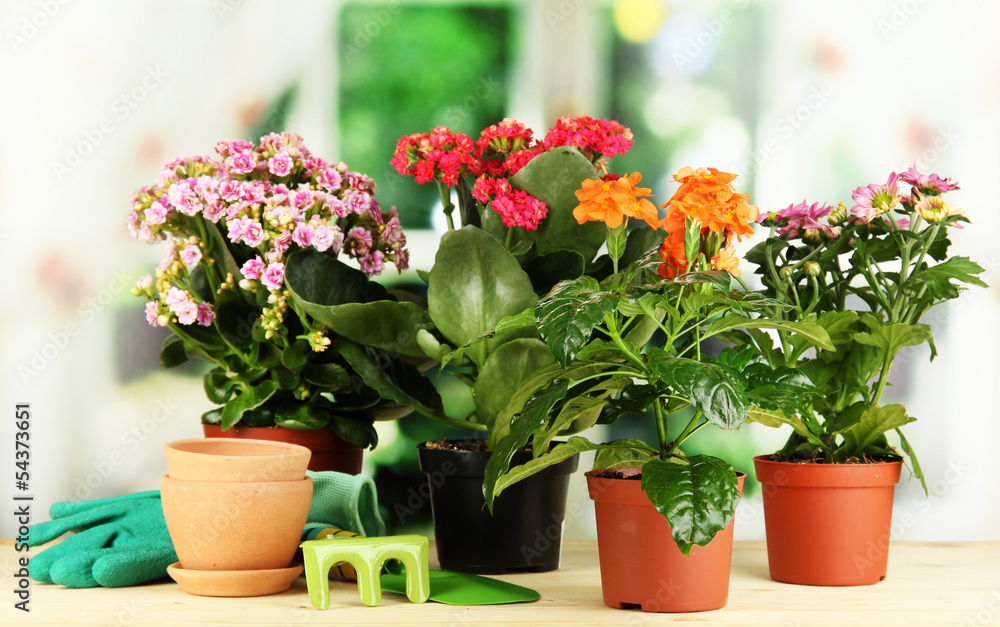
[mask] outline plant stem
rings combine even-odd
[[[672,448],[677,448],[687,439],[702,426],[707,423],[707,421],[699,426],[698,423],[702,416],[702,412],[698,410],[676,439]]]
[[[512,243],[514,228],[507,228],[507,231],[504,245],[509,252]]]
[[[654,399],[654,408],[661,458],[666,458],[670,451],[669,444],[668,425],[669,417],[665,412],[660,398]]]
[[[451,196],[450,189],[444,185],[441,180],[436,181],[444,212],[447,220],[448,230],[455,230],[454,222],[452,216],[455,206],[451,201]]]

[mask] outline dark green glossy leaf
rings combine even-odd
[[[642,468],[642,488],[655,508],[665,517],[670,525],[672,535],[678,547],[685,555],[689,555],[693,546],[704,546],[731,523],[739,497],[738,481],[735,472],[729,464],[717,458],[704,455],[697,455],[683,458],[651,459]]]
[[[581,276],[584,270],[584,259],[578,252],[569,250],[558,250],[547,254],[537,256],[525,265],[524,269],[530,279],[535,293],[542,295],[547,294],[556,284],[562,281],[575,279]]]
[[[364,303],[379,300],[392,300],[385,288],[370,279],[360,270],[352,268],[328,255],[314,250],[304,250],[289,255],[285,270],[285,285],[292,293],[297,302],[305,306],[307,312],[314,307],[328,307],[353,303]]]
[[[815,346],[834,352],[837,348],[831,343],[830,338],[825,329],[813,322],[798,322],[774,320],[763,318],[750,318],[737,314],[731,314],[713,320],[707,327],[702,337],[706,338],[717,334],[735,329],[777,329],[794,333],[808,340]]]
[[[602,324],[605,315],[614,311],[621,298],[619,293],[612,291],[601,291],[598,283],[592,278],[585,276],[579,279],[562,283],[556,286],[548,297],[538,303],[535,308],[538,330],[558,362],[564,367],[568,367],[574,360],[577,354],[590,340],[594,327]]]
[[[630,384],[623,388],[618,398],[610,400],[604,408],[598,421],[599,424],[610,424],[626,413],[640,415],[644,414],[662,392],[651,385]]]
[[[732,369],[716,364],[700,362],[692,359],[674,357],[661,349],[648,349],[647,354],[649,366],[664,384],[668,386],[677,394],[689,400],[693,406],[702,411],[706,419],[725,429],[736,429],[746,420],[749,403],[745,391],[745,381],[741,381],[741,375]]]
[[[372,422],[368,420],[339,417],[335,417],[330,424],[330,428],[340,437],[351,444],[364,448],[374,449],[377,445],[378,441],[378,435]]]
[[[549,412],[555,404],[567,394],[567,381],[562,379],[535,395],[524,405],[524,409],[511,419],[509,431],[502,439],[491,441],[492,454],[485,468],[484,481],[484,488],[486,503],[492,513],[495,495],[494,488],[500,476],[508,471],[510,462],[515,452],[523,448],[532,434],[546,422]]]
[[[307,363],[303,370],[303,376],[307,382],[325,388],[335,388],[348,385],[351,381],[350,373],[346,369],[339,365],[334,363]]]
[[[843,437],[843,441],[835,452],[835,461],[839,462],[871,455],[869,448],[874,444],[878,444],[878,438],[883,437],[886,432],[895,429],[915,420],[907,415],[905,409],[902,405],[895,404],[882,407],[874,406],[866,409],[858,422],[835,433]]]
[[[203,378],[203,385],[206,395],[210,401],[216,404],[226,404],[232,397],[239,385],[237,381],[228,377],[224,369],[216,367],[205,374]]]
[[[594,470],[611,470],[625,468],[640,468],[648,461],[658,455],[658,451],[637,439],[628,438],[611,442],[606,444],[598,445],[593,466]]]
[[[243,391],[234,399],[225,405],[221,421],[222,430],[227,430],[236,424],[241,418],[245,412],[257,408],[274,395],[278,388],[276,381],[268,379],[255,386]]]
[[[162,343],[160,354],[160,365],[164,368],[173,368],[181,365],[187,362],[188,358],[187,354],[185,350],[182,338],[171,333]]]
[[[331,419],[330,412],[314,404],[297,403],[290,403],[278,408],[275,412],[275,425],[298,430],[306,430],[322,428],[328,425]]]
[[[310,350],[309,344],[305,339],[296,340],[282,351],[280,360],[283,365],[288,368],[295,369],[302,368],[307,363]]]
[[[394,402],[401,406],[411,407],[421,413],[431,417],[445,417],[441,397],[430,381],[422,376],[416,368],[401,359],[393,359],[391,355],[364,348],[342,339],[336,342],[336,348],[357,374],[361,376],[365,384],[373,389],[383,398]]]

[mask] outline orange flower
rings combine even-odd
[[[637,172],[627,176],[611,180],[584,180],[581,189],[574,192],[580,203],[572,212],[580,225],[588,221],[604,221],[610,229],[619,227],[626,216],[643,219],[654,229],[659,227],[657,208],[644,197],[652,195],[651,189],[635,187],[641,180],[641,173]]]
[[[661,246],[660,256],[664,263],[659,266],[658,272],[663,278],[671,279],[687,271],[687,263],[684,242],[684,231],[682,229],[668,235]]]
[[[758,208],[746,202],[751,196],[735,193],[731,183],[738,175],[720,171],[714,168],[695,170],[689,167],[683,167],[673,178],[682,185],[669,201],[661,207],[668,209],[667,216],[661,224],[669,233],[683,227],[686,215],[697,219],[705,230],[716,232],[724,231],[728,240],[733,235],[739,240],[753,233],[753,225],[759,213]]]
[[[735,250],[731,243],[728,243],[726,247],[719,252],[716,256],[712,257],[711,261],[714,267],[718,270],[724,270],[736,277],[741,276],[741,272],[738,267],[739,259],[735,255]]]

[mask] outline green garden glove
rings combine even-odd
[[[29,567],[30,576],[37,581],[57,583],[71,588],[84,588],[98,586],[116,587],[136,585],[166,576],[166,566],[178,561],[168,533],[158,490],[112,498],[82,502],[62,502],[54,504],[50,511],[51,521],[36,524],[29,527],[29,541],[32,546],[44,544],[71,530],[80,530],[54,547],[48,548],[30,560]]]
[[[306,475],[313,479],[313,496],[306,530],[316,527],[333,527],[348,530],[367,537],[384,536],[386,531],[385,525],[379,513],[375,485],[371,477],[364,475],[353,475],[331,471],[321,472],[306,471]]]

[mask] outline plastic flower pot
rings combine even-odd
[[[734,525],[733,521],[706,545],[693,547],[689,555],[684,555],[676,545],[668,522],[655,508],[642,490],[640,480],[600,477],[600,469],[586,473],[590,496],[595,503],[602,589],[604,604],[619,609],[640,609],[646,612],[689,612],[713,610],[725,606],[728,599]],[[618,469],[623,475],[637,475],[640,469]],[[739,490],[742,494],[745,473],[737,473]]]
[[[206,438],[240,438],[283,442],[303,446],[311,451],[311,456],[307,470],[316,471],[335,471],[355,475],[361,472],[363,449],[346,442],[328,428],[309,430],[297,430],[280,427],[246,427],[236,426],[224,431],[217,425],[202,424]]]
[[[438,558],[442,569],[478,574],[501,574],[511,571],[545,572],[559,568],[569,478],[578,466],[578,456],[569,458],[509,487],[494,501],[493,516],[485,506],[483,483],[485,466],[490,457],[490,452],[436,449],[420,444],[417,449],[420,467],[427,477],[433,517]],[[531,460],[530,453],[522,451],[515,454],[511,466]]]
[[[757,478],[762,485],[769,566],[772,579],[787,583],[823,586],[849,586],[874,584],[886,578],[894,487],[900,480],[901,461],[861,464],[790,463],[770,461],[768,456],[754,457]]]

